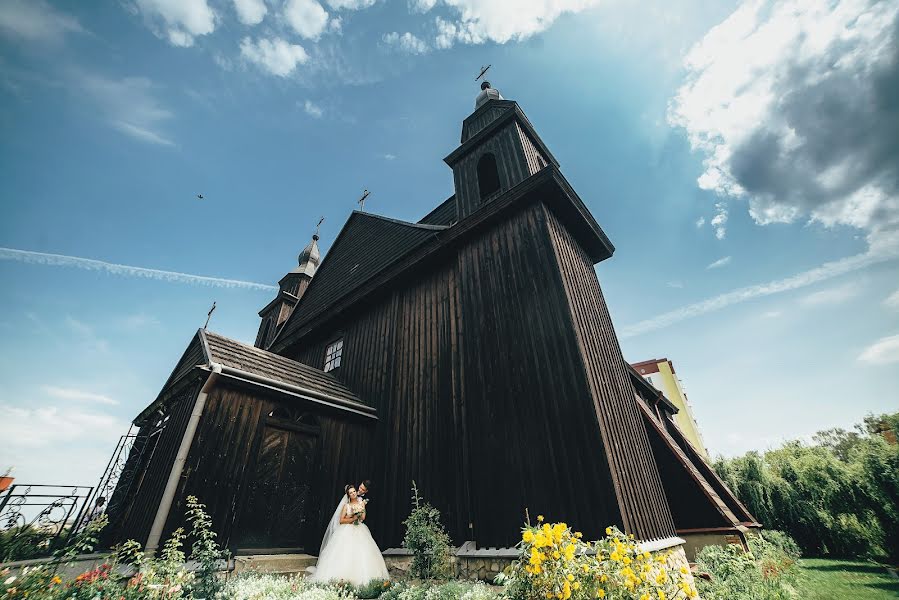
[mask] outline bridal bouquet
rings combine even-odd
[[[352,515],[354,519],[353,524],[358,526],[362,521],[365,514],[365,506],[368,501],[364,500],[361,506],[352,506]]]

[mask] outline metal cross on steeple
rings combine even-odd
[[[360,199],[357,201],[360,206],[360,211],[364,211],[364,204],[366,199],[370,194],[370,192],[366,189],[365,189]]]
[[[214,301],[211,308],[210,309],[207,314],[207,318],[203,328],[204,330],[207,328],[212,314],[216,308],[216,302]]]
[[[475,79],[475,81],[477,81],[483,77],[492,65],[488,64],[485,68],[483,65],[479,74]]]
[[[315,232],[314,236],[317,238],[318,237],[320,232],[320,228],[326,217],[322,216],[316,226]]]

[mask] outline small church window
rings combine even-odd
[[[339,367],[341,363],[343,344],[343,339],[341,338],[328,345],[326,349],[324,371],[327,372],[335,369]]]
[[[483,200],[500,189],[500,183],[497,165],[495,157],[492,153],[485,153],[479,160],[477,166],[477,173],[480,197]]]

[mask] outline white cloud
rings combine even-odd
[[[414,12],[423,13],[428,12],[436,6],[437,0],[409,0],[408,4],[410,11]]]
[[[874,365],[882,365],[895,363],[899,362],[899,335],[892,335],[880,339],[865,349],[858,357],[859,361]]]
[[[310,100],[306,100],[303,105],[303,108],[305,112],[314,118],[321,118],[323,115],[323,109],[311,102]]]
[[[726,256],[711,263],[711,264],[707,265],[706,269],[713,269],[720,268],[727,265],[731,262],[732,258],[731,256]]]
[[[523,0],[502,2],[494,0],[441,0],[456,16],[449,20],[438,17],[435,21],[437,29],[435,44],[438,48],[448,48],[456,43],[477,44],[492,41],[500,44],[524,39],[548,29],[563,13],[576,13],[597,4],[599,0]],[[436,0],[413,0],[410,6],[415,12],[426,12],[437,4]]]
[[[173,141],[160,129],[160,125],[172,117],[172,113],[161,105],[154,95],[155,86],[149,79],[138,77],[130,77],[119,80],[107,79],[99,76],[82,74],[78,78],[79,84],[98,106],[109,124],[120,132],[138,140],[159,145],[174,145]]]
[[[409,32],[401,34],[397,32],[391,32],[383,36],[383,41],[389,45],[394,46],[407,53],[414,54],[426,54],[430,49],[426,42]]]
[[[78,20],[71,16],[56,10],[45,2],[41,0],[4,0],[0,5],[0,32],[31,41],[50,43],[58,41],[65,35],[69,33],[80,33],[85,32]]]
[[[166,37],[172,45],[183,47],[188,47],[193,45],[195,37],[212,33],[215,29],[217,16],[205,0],[136,0],[136,5],[140,11],[149,22],[154,32],[161,37]]]
[[[81,336],[92,336],[94,333],[93,328],[87,324],[69,315],[67,315],[65,320],[68,327]]]
[[[44,393],[52,397],[60,399],[97,404],[112,405],[118,405],[118,401],[105,395],[86,391],[75,388],[45,385],[40,388]]]
[[[773,310],[771,311],[767,311],[762,314],[762,317],[765,318],[771,319],[780,317],[783,313],[781,311]]]
[[[275,286],[237,280],[217,278],[110,263],[96,260],[64,255],[52,254],[20,250],[0,247],[0,260],[8,260],[31,264],[70,267],[93,271],[104,272],[112,275],[144,278],[176,283],[183,283],[233,289],[245,289],[267,291],[276,290]]]
[[[898,289],[884,300],[884,305],[889,308],[896,310],[899,310],[899,289]]]
[[[899,258],[899,244],[889,243],[875,245],[864,253],[834,261],[783,279],[775,280],[761,284],[743,287],[699,302],[684,306],[623,328],[621,338],[627,338],[664,328],[680,322],[716,311],[757,298],[802,288],[823,281],[877,264]]]
[[[854,284],[846,284],[839,286],[819,291],[806,295],[798,301],[805,306],[816,306],[841,304],[858,295],[859,291],[858,286]]]
[[[280,38],[269,39],[263,38],[254,43],[251,38],[247,37],[240,43],[241,55],[248,60],[274,75],[281,77],[286,77],[293,73],[298,65],[307,62],[308,55],[302,46],[290,43]]]
[[[138,331],[143,329],[160,325],[161,323],[157,317],[141,312],[124,317],[118,321],[121,328],[127,331]]]
[[[284,17],[293,30],[302,37],[309,39],[316,39],[326,30],[329,20],[328,14],[316,0],[288,0],[284,6],[283,13]]]
[[[5,466],[14,465],[16,478],[23,483],[56,483],[72,485],[96,485],[119,437],[128,430],[128,422],[99,410],[72,405],[64,406],[35,406],[22,407],[0,403],[0,437],[3,441],[2,456]]]
[[[684,288],[684,284],[682,282],[678,281],[670,281],[666,283],[666,286],[672,288],[676,289],[680,289]]]
[[[397,158],[396,155],[389,153],[387,153],[383,155],[383,157],[385,160],[392,161],[396,159]]]
[[[336,10],[357,10],[370,7],[375,4],[377,0],[326,0],[329,7]]]
[[[707,33],[686,56],[687,79],[669,106],[668,122],[685,129],[693,148],[704,153],[704,170],[697,183],[724,196],[747,198],[751,217],[760,224],[808,219],[828,226],[845,225],[866,230],[870,242],[899,228],[899,113],[895,100],[899,81],[899,3],[840,0],[825,3],[802,0],[746,0],[730,17]]]
[[[722,240],[726,235],[726,225],[728,218],[728,214],[726,206],[723,202],[718,202],[715,206],[716,213],[710,222],[710,224],[715,231],[715,235],[717,239]]]
[[[262,22],[267,13],[267,8],[264,0],[233,0],[235,9],[239,20],[246,25],[256,25]]]
[[[115,417],[101,412],[87,412],[77,408],[52,406],[35,408],[22,408],[0,403],[0,439],[4,440],[5,446],[35,450],[61,444],[89,440],[95,436],[121,435],[127,428],[127,424]]]
[[[697,228],[701,228],[705,225],[706,221],[705,217],[700,217],[696,222],[695,224]]]

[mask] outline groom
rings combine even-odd
[[[357,488],[357,495],[365,501],[366,505],[369,501],[367,494],[371,486],[370,480],[366,479],[361,482]]]

